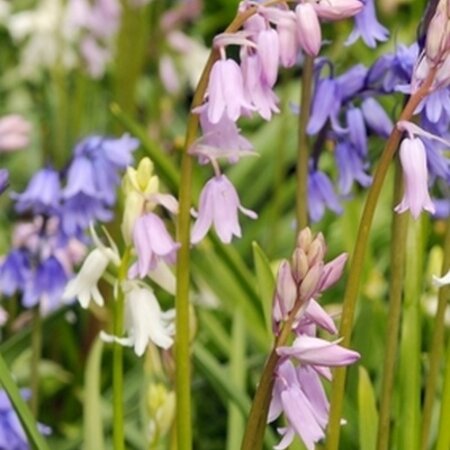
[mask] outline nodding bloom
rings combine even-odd
[[[158,262],[162,259],[167,263],[174,264],[176,260],[176,254],[180,244],[175,242],[168,232],[164,223],[155,213],[148,213],[138,218],[135,223],[133,233],[133,242],[138,258],[137,262],[130,268],[129,275],[132,278],[138,276],[142,278],[157,267]]]
[[[291,264],[286,260],[280,265],[273,308],[273,327],[275,334],[279,333],[280,323],[286,321],[295,308],[296,314],[292,327],[295,338],[291,346],[281,346],[276,349],[280,361],[275,371],[275,380],[268,418],[269,423],[275,421],[283,412],[287,423],[286,427],[278,429],[283,439],[274,449],[282,450],[288,447],[297,433],[308,450],[313,450],[315,443],[324,438],[329,414],[329,404],[320,378],[331,379],[330,367],[344,366],[354,363],[361,356],[356,352],[338,345],[339,340],[330,342],[315,336],[317,326],[335,335],[337,331],[333,320],[314,298],[333,284],[340,278],[347,257],[344,253],[328,263],[324,263],[326,248],[325,240],[320,233],[314,237],[308,227],[299,233]]]
[[[232,121],[236,121],[241,115],[243,109],[253,110],[252,105],[247,101],[244,89],[244,82],[241,70],[238,64],[233,59],[220,59],[214,63],[211,72],[207,91],[208,93],[208,118],[211,123],[218,123],[224,114]]]
[[[400,159],[404,175],[404,183],[405,191],[402,201],[395,207],[395,211],[399,213],[409,210],[414,218],[417,219],[422,211],[425,210],[431,213],[435,213],[435,207],[430,197],[428,190],[428,175],[426,151],[424,144],[421,139],[414,135],[420,135],[443,142],[446,142],[431,134],[426,132],[416,125],[405,121],[401,121],[396,124],[399,129],[408,133],[408,137],[404,138],[400,146]]]
[[[383,42],[387,40],[389,36],[388,30],[378,22],[376,15],[374,1],[372,0],[361,0],[364,4],[363,8],[355,17],[355,28],[347,40],[346,44],[349,45],[355,42],[360,36],[368,47],[375,48],[377,44],[377,41]]]
[[[321,44],[321,28],[318,16],[312,4],[310,3],[301,3],[295,8],[298,26],[298,39],[300,47],[309,55],[313,56],[317,56],[320,50]]]
[[[101,334],[102,339],[107,342],[117,342],[122,345],[133,347],[137,356],[142,356],[150,342],[161,348],[166,349],[170,348],[173,343],[173,336],[175,329],[173,322],[175,315],[175,311],[171,310],[163,312],[152,290],[148,287],[136,282],[126,282],[123,287],[125,294],[125,323],[128,334],[128,337],[118,337],[109,335],[103,332]]]
[[[109,264],[113,263],[117,268],[120,263],[120,259],[117,248],[112,240],[110,240],[111,247],[105,246],[99,239],[93,227],[91,227],[91,233],[96,246],[86,258],[78,273],[66,286],[62,296],[63,300],[70,301],[76,298],[84,309],[88,307],[92,299],[98,306],[103,306],[104,300],[102,295],[98,288],[97,284]]]
[[[26,190],[20,194],[12,193],[12,198],[16,200],[15,210],[21,213],[27,211],[31,211],[36,214],[54,214],[57,210],[60,203],[61,195],[59,173],[52,168],[48,167],[40,170],[34,175],[28,184]]]
[[[257,218],[257,214],[252,211],[247,209],[242,206],[235,188],[228,178],[223,174],[214,177],[205,184],[200,196],[198,216],[192,230],[191,238],[191,242],[195,244],[202,240],[213,224],[220,239],[223,243],[230,243],[233,236],[241,237],[241,230],[238,219],[238,210],[249,217],[255,219]]]

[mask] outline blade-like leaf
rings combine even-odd
[[[375,450],[376,446],[377,433],[378,415],[376,404],[376,399],[373,387],[365,367],[359,366],[358,399],[359,421],[359,446],[360,450]]]

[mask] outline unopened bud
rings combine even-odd
[[[310,246],[307,253],[309,267],[323,260],[326,252],[326,246],[324,238],[322,234],[323,233],[319,233],[313,241]]]
[[[323,262],[319,262],[312,267],[308,272],[302,282],[300,286],[299,295],[303,303],[308,300],[316,294],[318,290],[318,286],[320,279],[322,275],[324,264],[323,266]]]
[[[309,227],[306,227],[299,232],[297,239],[297,247],[303,248],[302,249],[306,252],[307,252],[310,245],[311,245],[313,237],[311,231]]]
[[[426,55],[432,62],[439,62],[448,50],[449,21],[447,9],[447,0],[441,0],[428,26],[425,48],[426,46]]]
[[[309,269],[308,258],[305,252],[302,248],[298,247],[294,250],[292,261],[292,271],[295,279],[299,282],[304,278]]]
[[[320,293],[335,283],[339,280],[342,274],[348,256],[347,253],[343,253],[325,265],[323,271],[319,284],[318,289]]]
[[[275,322],[279,322],[285,319],[294,306],[297,298],[297,286],[293,277],[290,265],[287,260],[283,260],[280,265],[279,272],[278,270],[277,284],[273,308],[273,318]]]

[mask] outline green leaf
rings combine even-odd
[[[260,247],[256,241],[252,243],[258,290],[262,306],[266,326],[269,336],[272,336],[272,311],[273,295],[275,288],[275,279],[268,258]]]
[[[83,416],[84,450],[101,450],[105,448],[103,430],[101,407],[100,379],[101,377],[101,362],[103,343],[98,337],[92,347],[87,360],[85,375],[85,382],[83,406]]]
[[[378,414],[376,406],[376,399],[374,390],[367,371],[364,367],[360,366],[359,368],[358,397],[359,421],[359,450],[375,450],[376,446],[377,434]]]
[[[38,430],[34,419],[28,407],[22,397],[19,390],[14,381],[2,356],[0,354],[0,381],[10,400],[28,437],[33,449],[40,450],[50,450],[43,437]]]

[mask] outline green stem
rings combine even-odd
[[[123,348],[121,344],[114,342],[113,347],[113,446],[114,450],[125,450],[124,423],[123,392]],[[113,327],[113,334],[118,337],[122,336],[124,325],[124,303],[125,299],[123,290],[119,288],[118,294],[114,304]],[[119,268],[118,275],[119,286],[122,281],[126,279],[126,274],[130,256],[130,247],[126,249]]]
[[[188,118],[184,148],[181,165],[179,197],[179,211],[177,225],[177,239],[180,244],[180,248],[177,257],[176,276],[177,280],[175,304],[176,316],[175,359],[176,368],[175,385],[177,406],[176,417],[176,423],[178,450],[191,450],[192,444],[191,405],[190,382],[191,378],[190,369],[190,352],[189,305],[190,273],[190,212],[192,200],[192,177],[193,168],[192,157],[188,154],[188,150],[196,139],[199,121],[198,115],[191,112]],[[202,104],[206,90],[212,66],[219,56],[217,50],[213,48],[203,71],[192,101],[191,110]],[[252,7],[246,11],[237,15],[225,32],[229,33],[236,32],[250,16],[256,13],[256,7]]]
[[[387,333],[383,372],[379,419],[377,442],[377,450],[388,450],[389,446],[389,442],[391,411],[391,403],[398,346],[404,273],[406,242],[409,214],[393,214],[393,218],[391,243],[390,265],[391,273],[390,280],[389,303]],[[403,181],[402,170],[399,162],[397,159],[394,187],[394,205],[398,204],[401,199],[403,191]]]
[[[433,406],[436,396],[436,392],[439,372],[439,368],[444,347],[445,335],[445,315],[446,309],[450,295],[450,287],[444,287],[439,290],[438,297],[438,307],[434,321],[433,332],[430,355],[429,368],[425,389],[425,397],[423,409],[421,440],[421,450],[426,450],[428,446]],[[447,220],[445,239],[443,248],[444,256],[442,266],[442,275],[446,274],[450,268],[450,219]]]
[[[437,440],[436,450],[448,450],[450,447],[450,429],[449,425],[450,421],[450,352],[450,346],[448,346],[446,360],[443,391],[441,401],[441,407],[439,425]],[[440,289],[446,291],[446,299],[449,300],[450,296],[450,287],[448,286]]]
[[[373,217],[388,168],[400,142],[402,134],[395,126],[384,149],[375,172],[373,182],[369,190],[359,227],[354,251],[345,292],[340,330],[342,338],[342,345],[348,347],[350,342],[357,297],[359,289],[359,283],[364,265],[364,258]],[[330,415],[327,433],[327,450],[338,450],[342,410],[347,369],[344,367],[335,369],[332,385]],[[415,110],[423,98],[427,95],[436,71],[432,70],[422,85],[409,99],[398,120],[409,120],[413,115]]]
[[[33,416],[37,419],[39,408],[39,368],[42,351],[42,324],[39,305],[34,308],[33,313],[32,336],[31,348],[32,354],[31,354],[30,377],[31,393],[30,406]]]
[[[280,358],[276,351],[278,347],[285,345],[291,333],[292,325],[299,310],[304,303],[298,300],[295,306],[292,310],[279,335],[275,341],[274,345],[265,366],[253,400],[252,406],[250,411],[244,436],[241,446],[241,450],[261,450],[263,443],[264,435],[274,382],[274,373]]]
[[[299,120],[298,129],[298,148],[296,174],[297,178],[296,210],[297,222],[297,233],[308,225],[308,174],[309,148],[306,130],[310,116],[310,112],[312,95],[313,73],[314,65],[314,57],[307,55],[305,57],[301,82],[301,95]]]
[[[420,442],[421,364],[421,318],[420,295],[422,291],[423,273],[423,257],[425,248],[423,222],[423,218],[410,222],[407,240],[407,257],[405,267],[403,315],[400,345],[399,372],[399,380],[397,417],[395,423],[395,434],[397,441],[395,448],[399,450],[418,450]]]
[[[6,392],[23,427],[31,444],[33,449],[40,450],[50,450],[44,439],[36,427],[36,423],[28,407],[22,398],[21,394],[12,377],[2,355],[0,355],[0,383]]]

